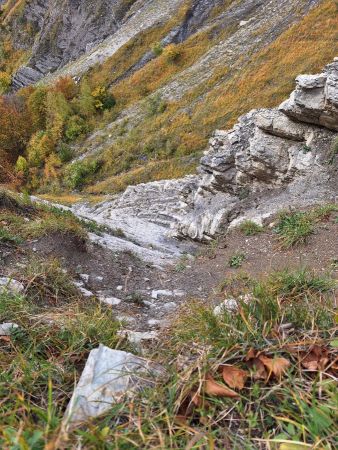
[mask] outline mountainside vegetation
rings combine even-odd
[[[233,33],[233,27],[223,29],[216,24],[196,32],[181,43],[162,46],[161,39],[189,14],[189,2],[184,3],[176,16],[164,26],[147,30],[122,47],[118,52],[101,65],[94,67],[77,83],[67,75],[50,85],[31,86],[14,93],[10,92],[10,77],[17,67],[22,52],[12,47],[8,36],[1,43],[2,54],[0,84],[3,94],[0,100],[0,156],[2,168],[2,181],[13,179],[13,170],[18,184],[24,185],[29,191],[52,192],[56,193],[69,189],[84,189],[89,193],[119,192],[128,185],[145,181],[177,177],[194,172],[198,158],[215,128],[230,128],[241,114],[253,108],[275,106],[292,90],[294,77],[299,73],[319,71],[337,52],[338,46],[334,37],[337,26],[337,5],[335,1],[325,0],[269,44],[242,61],[238,67],[210,67],[210,78],[176,100],[165,98],[160,91],[177,75],[183,73],[218,43]],[[116,125],[107,132],[114,135],[113,143],[104,145],[100,154],[72,162],[73,158],[86,151],[86,135],[117,120]],[[23,10],[22,1],[11,7],[10,2],[4,5],[3,22],[7,23],[11,15]],[[134,125],[129,123],[127,110],[141,103],[140,120]],[[216,16],[228,9],[234,1],[225,1],[209,14]],[[148,50],[154,55],[144,66],[135,69],[135,65]],[[103,135],[97,138],[103,142],[107,136]],[[13,123],[17,124],[13,134]]]

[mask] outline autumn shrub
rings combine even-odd
[[[85,119],[84,119],[77,115],[72,115],[68,119],[66,124],[64,133],[67,140],[68,141],[72,141],[84,134],[88,131],[88,128]]]
[[[173,64],[177,63],[181,55],[181,53],[179,49],[176,45],[172,44],[170,45],[164,49],[164,56],[167,63]]]
[[[11,77],[8,73],[0,71],[0,94],[6,93],[9,89],[11,85]]]
[[[91,94],[94,99],[94,105],[97,110],[102,110],[100,111],[108,110],[114,107],[116,103],[116,101],[113,95],[103,86],[98,86],[93,90]]]
[[[65,76],[67,77],[62,77],[58,79],[54,85],[53,89],[57,92],[61,92],[66,99],[68,101],[72,100],[77,95],[79,90],[78,87],[75,82],[70,76]]]
[[[29,143],[28,144],[26,152],[27,156],[27,160],[30,167],[42,167],[47,157],[53,152],[54,148],[54,142],[49,133],[43,131],[39,131],[33,135]]]
[[[75,162],[67,167],[65,174],[64,180],[68,188],[73,189],[79,189],[83,187],[83,185],[87,183],[93,175],[97,173],[101,166],[101,162],[96,160],[92,161],[79,161]]]

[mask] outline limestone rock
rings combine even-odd
[[[290,117],[299,121],[323,126],[329,129],[338,131],[338,60],[336,57],[334,62],[327,66],[324,73],[317,75],[301,75],[296,79],[297,85],[295,90],[287,101],[281,104],[280,110]]]
[[[323,74],[298,77],[296,90],[291,94],[290,99],[282,104],[279,109],[254,110],[240,118],[231,131],[217,131],[211,140],[209,148],[201,160],[199,184],[187,213],[173,231],[172,235],[204,241],[210,240],[227,229],[230,223],[244,216],[270,215],[279,208],[286,207],[292,203],[299,204],[325,197],[330,192],[333,196],[338,183],[336,169],[328,167],[327,162],[335,136],[334,130],[338,130],[337,102],[338,96],[338,60],[327,66]],[[281,198],[281,202],[269,200],[274,190],[274,195]],[[261,204],[261,211],[255,211],[259,197]],[[332,177],[328,174],[331,169]]]
[[[9,323],[4,323],[0,324],[0,336],[10,336],[13,331],[14,330],[19,328],[19,326],[15,323],[7,322]]]
[[[126,396],[130,396],[146,387],[153,386],[158,378],[163,372],[162,368],[158,365],[148,360],[136,356],[132,354],[117,350],[113,350],[100,344],[99,348],[92,350],[89,355],[85,368],[74,391],[63,420],[63,428],[66,430],[91,418],[97,417],[109,411],[113,404],[120,402]]]

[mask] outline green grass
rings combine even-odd
[[[252,236],[257,234],[263,231],[263,227],[254,222],[250,220],[245,220],[240,226],[240,228],[241,232],[247,236]]]
[[[213,315],[213,307],[195,301],[184,306],[159,344],[148,350],[148,356],[164,365],[167,370],[166,378],[154,388],[145,389],[131,401],[127,400],[113,406],[108,414],[75,430],[61,448],[76,449],[79,441],[84,449],[142,449],[259,448],[280,448],[276,440],[297,441],[327,449],[335,448],[335,419],[337,387],[332,378],[302,370],[297,352],[290,352],[290,346],[302,342],[304,348],[309,349],[308,341],[331,349],[329,357],[333,358],[334,314],[334,280],[303,270],[274,273],[266,279],[258,280],[245,279],[242,291],[236,286],[239,309],[235,311],[225,311],[219,316]],[[39,299],[27,292],[26,297],[0,296],[0,321],[15,321],[20,327],[11,335],[11,342],[0,342],[2,349],[0,360],[0,390],[3,399],[1,403],[0,445],[4,448],[36,450],[55,447],[59,434],[61,419],[77,378],[91,349],[102,343],[113,348],[121,347],[116,334],[117,325],[107,310],[74,297],[70,303],[58,308],[44,308]],[[234,365],[248,371],[246,357],[250,347],[271,357],[282,357],[291,362],[288,370],[280,380],[270,376],[269,381],[248,379],[238,398],[234,399],[204,395],[198,407],[186,408],[191,390],[201,388],[206,372],[212,373],[219,380],[217,368],[220,363]],[[249,292],[253,293],[251,301],[245,302],[238,296]],[[48,279],[48,285],[59,285],[54,276]],[[185,418],[179,417],[183,411],[187,412]],[[66,278],[60,285],[67,286]],[[49,289],[56,295],[57,289]]]
[[[9,231],[2,227],[0,227],[0,243],[1,243],[20,244],[22,241],[19,237],[15,235],[10,233]]]
[[[45,236],[55,234],[72,235],[82,246],[87,237],[87,232],[90,231],[96,232],[103,231],[103,227],[97,225],[90,221],[84,221],[79,219],[69,211],[59,209],[55,207],[44,204],[34,204],[27,198],[17,196],[11,193],[0,193],[0,222],[2,222],[0,230],[0,241],[12,242],[18,244],[26,240],[35,239]]]
[[[338,210],[337,204],[326,204],[305,212],[282,212],[279,216],[278,222],[275,230],[282,248],[287,249],[299,245],[306,244],[309,238],[315,231],[316,226],[320,222],[330,219],[332,213]]]
[[[90,351],[101,343],[113,348],[119,345],[119,339],[117,335],[118,324],[113,318],[110,310],[101,307],[97,304],[83,301],[74,288],[71,279],[54,263],[45,267],[40,263],[30,267],[24,280],[26,288],[25,296],[14,296],[4,293],[0,293],[0,322],[15,322],[20,326],[11,334],[10,341],[0,341],[1,348],[0,367],[0,391],[3,401],[0,406],[1,421],[0,428],[0,447],[8,449],[43,449],[47,443],[51,444],[60,425],[62,417],[74,387],[74,383],[80,374]],[[59,297],[67,295],[67,303],[62,305]]]

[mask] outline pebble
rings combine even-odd
[[[12,331],[19,328],[19,326],[15,323],[7,322],[9,323],[4,323],[0,324],[0,336],[10,336]]]
[[[121,285],[120,285],[116,287],[116,290],[121,291],[123,290],[123,286]]]
[[[126,330],[122,330],[118,332],[119,335],[124,336],[128,339],[130,343],[137,345],[141,343],[142,341],[147,340],[153,340],[157,338],[157,332],[155,331],[145,332],[141,332]]]
[[[122,301],[123,300],[113,297],[108,297],[100,296],[98,297],[101,302],[106,304],[110,306],[115,306],[119,305]]]
[[[18,281],[12,279],[8,277],[0,277],[0,292],[5,290],[10,292],[14,294],[19,294],[23,292],[24,290],[24,286]]]

